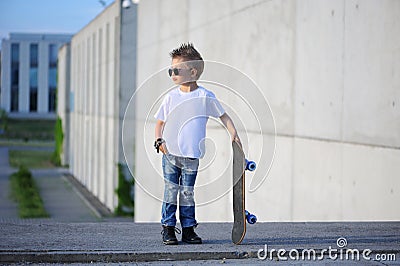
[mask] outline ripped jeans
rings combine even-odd
[[[195,217],[194,187],[199,163],[199,159],[179,157],[169,154],[167,155],[163,155],[162,164],[165,185],[164,188],[164,196],[162,208],[162,217],[161,221],[162,225],[171,226],[176,226],[176,212],[178,203],[177,199],[179,194],[179,218],[182,227],[189,227],[197,225]]]

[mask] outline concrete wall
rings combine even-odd
[[[125,178],[129,179],[133,178],[126,164],[126,157],[132,162],[134,157],[135,122],[134,120],[135,114],[134,110],[127,110],[127,107],[130,100],[136,87],[136,80],[137,60],[136,56],[137,46],[137,4],[133,4],[128,8],[121,8],[121,36],[120,69],[119,73],[120,83],[120,100],[119,111],[120,117],[119,130],[120,134],[119,149],[119,161],[122,164]],[[129,130],[124,132],[124,127]]]
[[[400,2],[395,0],[335,1],[302,0],[294,1],[189,1],[177,0],[170,2],[151,0],[140,2],[138,12],[138,57],[137,84],[143,86],[136,92],[136,159],[135,178],[140,181],[135,192],[136,221],[160,221],[162,184],[160,156],[154,153],[151,146],[154,136],[153,104],[159,105],[158,97],[172,86],[166,74],[149,77],[170,63],[169,52],[183,42],[192,41],[205,59],[223,62],[239,69],[253,79],[268,100],[275,119],[276,129],[274,162],[267,179],[255,192],[247,194],[247,208],[258,215],[259,220],[264,221],[399,220],[400,212],[394,203],[400,200],[400,132],[400,26],[399,22]],[[205,190],[201,187],[211,176],[220,177],[221,183],[230,182],[229,171],[224,171],[230,155],[229,139],[219,125],[209,127],[208,135],[218,146],[218,155],[212,166],[199,173],[196,197],[199,204],[197,209],[198,221],[232,221],[231,193],[226,194],[211,202],[205,200],[212,189]],[[244,148],[250,158],[260,158],[260,140],[266,139],[256,127],[249,132],[240,131],[247,141]],[[226,105],[236,107],[241,100],[236,97],[226,97],[226,91],[215,88],[216,94]],[[258,117],[261,122],[271,118],[266,114]],[[260,167],[270,162],[258,161]],[[251,103],[254,108],[263,103]],[[261,168],[257,171],[268,171]]]
[[[70,44],[65,44],[60,48],[58,58],[58,62],[57,69],[58,67],[57,96],[57,116],[61,119],[62,123],[63,136],[63,141],[61,157],[61,165],[69,165],[70,147],[70,104],[71,98],[70,100],[71,87],[70,83],[71,57],[71,49]]]
[[[117,185],[118,142],[119,138],[118,126],[119,122],[119,82],[118,67],[119,63],[120,23],[120,13],[118,3],[113,3],[71,39],[71,96],[73,100],[73,108],[71,108],[70,149],[70,167],[71,173],[109,208],[112,209],[118,204],[114,191]]]
[[[132,5],[129,9],[121,9],[119,1],[115,1],[85,27],[73,37],[71,44],[71,77],[70,100],[67,99],[68,94],[64,95],[66,99],[58,98],[66,103],[70,103],[70,131],[67,130],[70,140],[70,152],[69,161],[71,173],[110,209],[114,210],[118,203],[115,191],[118,185],[118,163],[125,165],[124,155],[122,147],[122,127],[125,109],[130,98],[135,88],[136,78],[136,5]],[[123,167],[126,178],[130,178],[129,171]],[[134,134],[129,134],[131,146],[132,149]],[[130,113],[127,121],[133,121],[134,114]],[[60,57],[68,56],[60,51]]]

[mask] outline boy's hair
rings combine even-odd
[[[183,43],[178,48],[169,53],[172,59],[179,57],[184,58],[186,62],[187,61],[193,61],[189,63],[193,66],[191,67],[195,68],[197,71],[197,78],[199,78],[203,71],[204,67],[204,63],[203,59],[200,54],[194,47],[192,43]]]

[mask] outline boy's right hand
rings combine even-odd
[[[160,150],[163,154],[167,154],[167,150],[165,142],[165,140],[161,138],[159,138],[155,141],[154,146],[158,154],[159,152]]]
[[[159,148],[159,149],[163,154],[167,154],[168,152],[166,146],[166,145],[164,142]]]

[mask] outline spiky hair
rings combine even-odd
[[[189,61],[194,60],[203,60],[200,54],[194,47],[192,43],[182,43],[179,48],[175,49],[171,52],[170,53],[171,58],[181,57],[184,58]]]
[[[197,78],[199,78],[202,73],[204,69],[204,62],[200,54],[194,47],[192,43],[188,42],[189,43],[182,43],[178,48],[169,53],[172,59],[179,57],[180,57],[186,60],[184,61],[189,61],[190,64],[196,69],[197,69]]]

